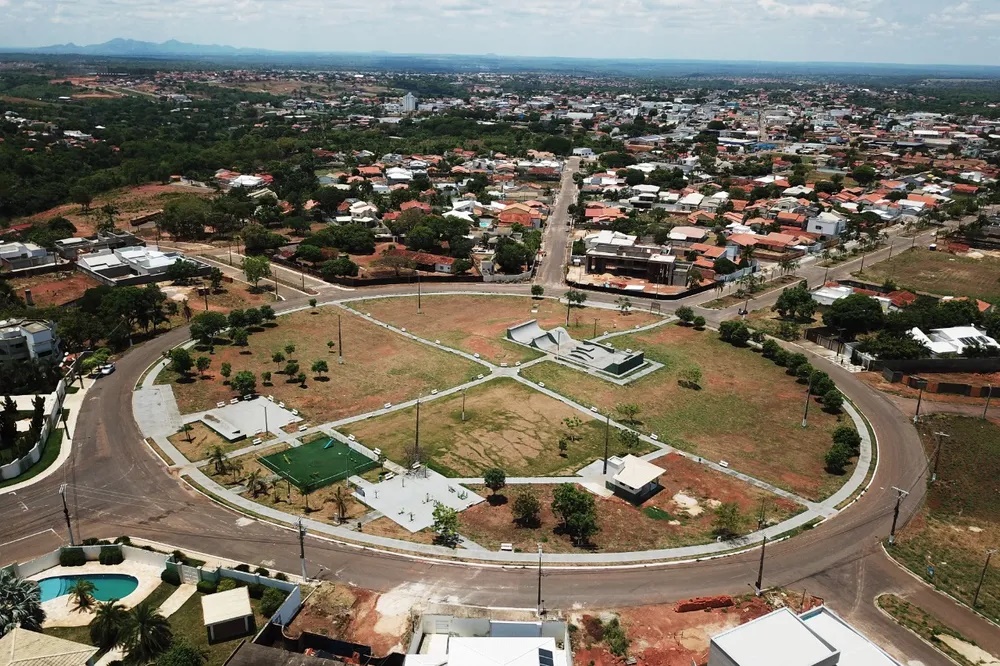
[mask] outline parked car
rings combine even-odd
[[[101,366],[100,371],[101,375],[105,375],[104,376],[112,374],[115,370],[115,363],[110,363],[105,365]]]

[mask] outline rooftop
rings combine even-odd
[[[725,654],[737,666],[772,666],[779,662],[784,666],[815,666],[825,663],[836,663],[836,659],[830,662],[825,661],[837,655],[837,650],[813,632],[790,609],[782,608],[767,615],[725,632],[712,638],[712,644]],[[850,666],[861,666],[855,663]]]
[[[98,648],[16,627],[0,639],[0,666],[82,666],[98,652]]]
[[[205,627],[253,615],[250,601],[248,587],[238,587],[234,589],[202,596],[201,600]]]

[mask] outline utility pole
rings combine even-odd
[[[208,294],[209,288],[207,288],[203,287],[204,291],[205,312],[206,310],[207,312],[209,308],[208,303]]]
[[[941,451],[943,444],[942,437],[950,438],[949,434],[942,432],[934,432],[938,440],[938,444],[936,448],[932,473],[931,478],[931,482],[935,482],[937,479],[937,474]]]
[[[978,582],[972,605],[973,610],[977,606],[979,594],[985,578],[990,562],[991,556],[997,552],[997,549],[988,549],[986,552],[986,559],[979,582]]]
[[[263,404],[264,415],[265,427],[265,431],[269,431],[268,422],[267,410],[266,405],[266,400],[264,406]]]
[[[829,271],[829,267],[828,265],[825,269],[823,284],[825,285],[826,284]]]
[[[416,415],[415,438],[415,462],[419,462],[420,458],[419,445],[419,428],[420,406],[420,397],[417,398],[416,405]]]
[[[607,474],[609,443],[610,419],[610,412],[606,418],[606,424],[604,446],[604,451],[603,474],[605,475]]]
[[[276,271],[273,276],[274,285],[275,289],[274,294],[276,303],[279,300],[278,289],[278,283],[276,273]]]
[[[892,240],[890,243],[888,256],[887,259],[891,259],[892,256],[893,242]]]
[[[304,537],[306,532],[300,516],[298,520],[298,532],[300,551],[301,575],[303,582],[307,581],[307,576],[305,555],[304,548]]]
[[[991,398],[992,390],[992,384],[988,384],[988,391],[985,406],[983,412],[982,418],[984,421],[987,417],[987,413],[989,408]]]
[[[66,410],[61,410],[61,417],[67,437],[72,438],[72,435],[68,426],[66,418]]]
[[[70,545],[75,547],[75,542],[71,525],[69,512],[66,500],[66,496],[67,484],[63,483],[60,486],[58,491],[61,497],[63,506],[63,510],[69,535]]]
[[[538,616],[541,617],[544,611],[542,606],[543,602],[542,595],[542,545],[538,543],[538,559],[537,582],[537,594],[536,611]]]
[[[892,524],[888,542],[890,546],[895,544],[895,534],[901,501],[910,493],[895,486],[892,488],[897,494],[896,502],[894,508]]]
[[[758,518],[758,530],[763,529],[766,521],[766,507],[765,509],[766,498],[762,498],[760,510]]]
[[[419,271],[417,271],[418,300],[417,301],[417,313],[422,315],[422,306],[421,308],[422,301],[421,296],[422,298],[421,280]]]
[[[566,297],[567,302],[566,321],[565,327],[568,329],[570,322],[570,310],[572,305],[572,301],[570,297],[570,292],[567,292]]]
[[[342,336],[341,316],[342,315],[338,314],[338,364],[343,364],[344,362]]]
[[[765,551],[767,539],[766,534],[762,541],[760,558],[757,579],[755,585],[755,595],[759,597],[762,592],[762,580],[764,563]]]
[[[465,410],[467,389],[462,389],[462,410],[461,419],[463,423],[466,419],[466,412]]]
[[[922,399],[922,394],[924,389],[928,383],[926,379],[917,378],[918,390],[919,390],[918,397],[915,414],[913,418],[913,423],[915,424],[918,422],[920,414],[920,410]]]
[[[806,429],[807,423],[812,383],[812,376],[810,376],[805,397],[805,401],[804,412],[802,421],[801,426]]]

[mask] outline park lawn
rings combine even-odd
[[[250,445],[250,439],[245,438],[230,442],[199,421],[189,424],[190,429],[173,434],[167,438],[189,461],[198,462],[207,459],[216,447],[220,447],[225,454]]]
[[[603,423],[553,398],[547,396],[511,378],[500,378],[469,389],[466,399],[466,422],[461,421],[462,394],[456,394],[421,403],[420,440],[421,457],[431,468],[449,476],[478,478],[487,468],[500,467],[510,476],[537,476],[570,475],[603,454],[605,428]],[[370,448],[379,448],[391,460],[404,465],[409,463],[414,447],[415,407],[345,426],[343,431],[354,436]],[[567,430],[563,420],[578,417],[582,422],[577,430],[582,440],[570,445],[564,457],[559,454],[558,441]],[[625,453],[614,432],[611,435],[611,453]],[[634,452],[638,454],[653,450],[647,444],[641,444]]]
[[[227,641],[210,644],[208,640],[208,634],[204,624],[201,600],[202,594],[197,592],[173,614],[168,618],[173,632],[174,640],[182,639],[206,654],[205,666],[221,666],[229,657],[242,641],[252,639],[253,633],[246,637],[240,637]],[[269,619],[263,616],[260,611],[260,600],[250,598],[250,603],[253,610],[257,631],[266,625]]]
[[[848,416],[824,413],[817,402],[811,405],[808,428],[800,427],[806,389],[781,368],[747,348],[738,348],[719,340],[716,333],[670,324],[656,329],[614,339],[617,347],[645,350],[647,357],[666,366],[623,387],[548,361],[525,369],[521,373],[526,379],[543,382],[550,389],[606,412],[624,403],[640,406],[638,431],[657,434],[661,441],[711,460],[728,460],[732,468],[814,501],[831,495],[846,479],[826,473],[824,457],[831,444],[831,434],[839,421],[849,422]],[[700,391],[678,385],[679,373],[689,366],[697,366],[703,374]]]
[[[251,334],[247,346],[217,345],[207,375],[178,378],[168,371],[157,377],[157,383],[171,383],[182,414],[213,408],[217,402],[226,401],[235,396],[219,373],[223,362],[230,362],[233,374],[247,369],[257,375],[257,391],[298,410],[308,419],[324,422],[377,409],[387,402],[400,402],[432,389],[442,389],[464,382],[484,370],[481,366],[463,358],[405,338],[338,308],[329,307],[298,312],[278,318],[276,326],[265,327]],[[273,352],[282,351],[289,342],[297,348],[291,355],[308,378],[304,387],[282,373],[286,362],[276,363],[271,360]],[[327,341],[337,341],[338,313],[342,316],[345,364],[338,365],[336,350],[328,348]],[[315,360],[326,360],[330,370],[322,377],[310,371]],[[272,382],[266,385],[260,378],[263,371],[272,371]],[[208,353],[195,350],[194,357]]]
[[[997,481],[1000,477],[1000,427],[990,421],[953,415],[924,416],[918,428],[929,459],[933,459],[937,442],[936,431],[950,434],[942,449],[938,470],[938,481],[929,485],[926,502],[921,511],[902,532],[890,552],[914,573],[970,605],[984,565],[986,549],[1000,549],[1000,494],[997,490]],[[995,621],[1000,621],[1000,557],[994,555],[980,594],[978,610]],[[929,576],[928,565],[935,567],[934,577]]]
[[[348,305],[359,312],[369,314],[376,319],[430,340],[440,340],[442,344],[470,353],[478,353],[484,359],[494,363],[524,362],[539,357],[540,353],[506,340],[506,331],[510,327],[535,318],[544,329],[566,325],[566,306],[551,298],[536,299],[514,296],[438,295],[422,297],[422,314],[416,313],[416,298],[410,297],[373,299],[353,302]],[[597,335],[651,324],[662,319],[657,315],[634,310],[627,314],[614,310],[591,308],[575,308],[571,310],[569,332],[575,339],[593,338],[596,323]]]
[[[508,500],[504,503],[488,502],[481,503],[459,513],[459,533],[490,550],[498,550],[501,543],[512,543],[516,549],[529,553],[541,542],[544,552],[578,552],[582,549],[598,552],[627,552],[688,546],[714,542],[714,507],[724,502],[735,502],[740,508],[743,532],[754,531],[763,500],[768,523],[780,522],[802,511],[805,507],[688,460],[678,454],[669,454],[652,461],[666,470],[660,481],[663,489],[638,507],[618,497],[595,499],[600,530],[592,539],[589,547],[574,546],[570,538],[561,531],[558,518],[551,511],[552,495],[556,485],[509,485],[499,492]],[[533,527],[522,527],[513,521],[512,507],[517,494],[525,491],[534,492],[541,502],[540,525]],[[491,491],[483,487],[471,486],[473,491],[488,497]]]
[[[912,248],[895,255],[892,259],[869,266],[857,276],[869,282],[880,284],[890,280],[900,288],[939,295],[962,296],[979,299],[992,303],[1000,302],[1000,258],[988,255],[978,258],[954,255],[943,251],[931,251],[924,248]]]

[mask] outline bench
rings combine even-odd
[[[719,462],[719,466],[724,468],[728,468],[730,466],[729,465],[728,461],[724,460],[720,460]]]
[[[297,416],[299,415],[299,411],[297,409],[293,409],[292,412],[293,415]]]
[[[514,544],[505,542],[500,544],[500,549],[498,549],[502,552],[513,552],[513,545]]]
[[[225,406],[227,404],[223,401],[217,403],[217,408],[221,408]]]
[[[308,426],[306,425],[302,425],[298,427],[298,431],[301,432],[302,432],[308,429]]]
[[[234,398],[230,400],[230,404],[232,405],[234,404],[238,404],[239,400],[238,398]]]
[[[262,439],[260,438],[256,438],[252,440],[252,444],[256,446],[256,445],[260,445],[262,443]]]
[[[283,408],[285,407],[285,403],[283,401],[278,403],[279,408]]]

